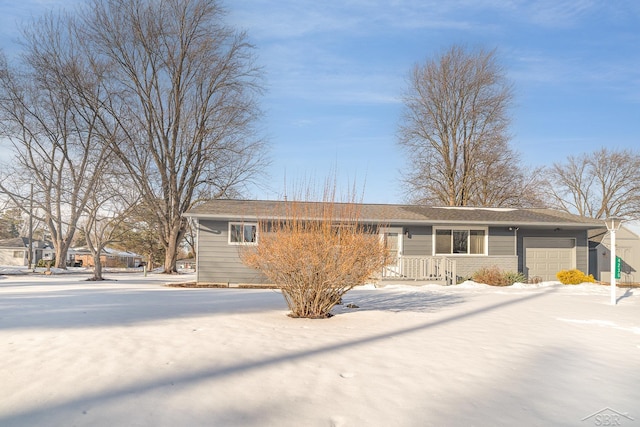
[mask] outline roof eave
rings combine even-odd
[[[528,222],[506,221],[487,221],[447,220],[409,219],[390,218],[392,219],[380,219],[364,218],[359,221],[366,223],[400,224],[411,225],[434,225],[438,226],[443,225],[471,225],[495,227],[527,227],[540,228],[557,227],[563,229],[585,229],[602,228],[602,223],[554,222]],[[257,220],[262,219],[255,215],[242,215],[218,214],[196,213],[185,213],[184,216],[188,218],[210,220],[224,220],[228,221],[239,220]],[[273,220],[279,220],[286,219],[286,217],[273,215],[268,219]]]

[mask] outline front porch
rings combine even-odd
[[[395,262],[384,267],[380,278],[384,281],[394,280],[423,281],[437,283],[445,285],[452,285],[457,283],[456,264],[456,260],[439,256],[399,256]]]

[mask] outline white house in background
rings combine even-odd
[[[640,236],[629,228],[623,225],[616,233],[616,256],[622,258],[620,283],[635,283],[640,282]],[[589,273],[593,275],[595,279],[605,282],[610,282],[611,278],[610,267],[611,269],[610,234],[605,227],[589,231]]]
[[[7,266],[28,266],[28,261],[29,239],[25,237],[17,237],[19,238],[6,239],[0,240],[0,265]],[[33,247],[32,262],[34,266],[41,260],[53,260],[55,256],[55,251],[51,242],[39,240],[33,240]]]

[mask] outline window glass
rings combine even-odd
[[[469,243],[469,254],[484,254],[485,252],[484,248],[485,248],[485,230],[470,230]]]
[[[436,232],[436,254],[448,254],[452,253],[451,239],[451,235],[452,231],[448,230],[438,229]]]
[[[469,254],[480,255],[485,254],[486,230],[452,229],[435,229],[435,254]]]
[[[242,244],[257,243],[257,224],[249,224],[231,223],[229,226],[229,242],[233,244]]]
[[[242,225],[240,224],[231,224],[230,227],[230,242],[235,243],[241,243],[242,241]]]
[[[245,225],[244,228],[244,238],[243,242],[248,243],[254,243],[256,240],[256,236],[257,226],[255,225]]]
[[[453,253],[460,253],[464,254],[468,253],[468,242],[469,230],[453,230]]]

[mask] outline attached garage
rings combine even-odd
[[[576,238],[554,237],[524,238],[524,252],[525,272],[529,278],[539,278],[544,281],[552,281],[557,280],[556,273],[562,270],[567,270],[576,268]]]

